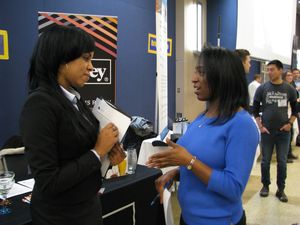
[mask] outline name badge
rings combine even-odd
[[[278,100],[278,107],[286,107],[287,105],[287,100],[283,99],[284,100]]]

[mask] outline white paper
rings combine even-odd
[[[13,186],[9,192],[7,196],[7,198],[8,198],[19,195],[29,192],[33,191],[31,190],[33,189],[24,186],[17,183],[14,183]],[[2,196],[0,196],[0,197],[2,200]]]
[[[172,208],[171,199],[171,195],[170,191],[166,188],[165,187],[163,194],[163,203],[164,209],[165,221],[166,225],[174,225],[173,213]]]
[[[29,179],[17,182],[17,183],[27,187],[33,189],[35,181],[33,178],[31,179]]]
[[[113,106],[109,104],[103,99],[101,99],[97,98],[94,106],[92,111],[96,118],[99,120],[100,124],[100,129],[105,126],[110,122],[114,123],[115,126],[117,126],[119,133],[119,141],[121,142],[131,122],[131,118],[119,111]]]

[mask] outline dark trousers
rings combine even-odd
[[[261,147],[262,151],[261,172],[261,181],[264,186],[269,186],[270,182],[270,164],[274,147],[276,147],[277,169],[277,185],[279,190],[284,190],[285,186],[286,172],[287,164],[286,166],[289,146],[290,140],[290,132],[280,131],[274,131],[269,134],[265,133],[261,133]]]
[[[245,212],[243,209],[243,214],[239,222],[236,224],[234,225],[246,225],[246,217]],[[187,225],[184,221],[181,215],[180,220],[180,225]]]

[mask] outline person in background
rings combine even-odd
[[[248,50],[244,49],[236,49],[234,52],[241,60],[243,64],[244,68],[246,74],[249,74],[250,70],[251,64],[250,52]]]
[[[253,112],[253,101],[256,90],[261,84],[262,78],[261,74],[255,74],[254,77],[253,81],[248,85],[249,99],[250,100],[249,103],[249,111],[251,115]]]
[[[295,68],[294,67],[291,71],[293,76],[293,82],[295,86],[295,87],[299,93],[300,90],[300,79],[299,81],[300,77],[300,74],[299,69]]]
[[[162,201],[164,186],[170,181],[180,179],[178,197],[182,212],[180,225],[186,224],[201,225],[246,224],[246,218],[243,210],[241,197],[249,178],[259,137],[259,133],[253,120],[247,111],[248,103],[248,97],[247,84],[244,69],[240,59],[231,51],[222,48],[204,47],[200,54],[198,62],[192,81],[196,96],[199,101],[206,101],[207,108],[189,125],[184,135],[178,139],[177,143],[167,140],[169,149],[151,156],[147,162],[147,166],[161,168],[169,166],[180,166],[164,174],[155,182]]]
[[[260,192],[260,197],[266,197],[269,195],[270,175],[270,163],[274,147],[276,145],[277,169],[277,185],[278,189],[275,196],[282,202],[287,202],[288,198],[285,193],[286,168],[287,158],[290,140],[290,131],[297,114],[296,107],[297,98],[296,91],[293,87],[282,80],[283,64],[278,60],[272,60],[267,65],[267,71],[270,81],[267,82],[258,87],[254,99],[254,109],[253,113],[261,133],[261,147],[262,151],[261,172],[261,181],[263,186]],[[292,112],[290,118],[288,115],[288,104],[290,104]],[[260,116],[260,104],[262,104],[261,108],[262,116]]]
[[[292,71],[294,79],[295,79],[295,76],[298,80],[300,77],[300,72],[298,68],[293,68]]]
[[[250,53],[248,50],[244,49],[236,49],[234,52],[240,59],[242,62],[244,68],[245,74],[246,75],[248,75],[250,71],[251,66],[251,62]],[[249,90],[249,86],[248,86],[249,100],[249,106],[248,111],[252,116],[253,112],[253,97],[252,97],[254,94],[257,87],[255,88],[255,86],[259,86],[255,80],[254,82],[252,82],[250,90]],[[252,168],[254,169],[256,165],[256,163],[261,151],[260,150],[260,146],[258,143],[256,150],[256,152]],[[254,121],[256,120],[252,117],[252,118]],[[258,125],[257,127],[257,128],[259,132]],[[253,93],[252,93],[252,89],[253,90]],[[260,85],[260,82],[259,83]]]
[[[295,68],[292,69],[293,79],[294,87],[295,87],[298,93],[298,97],[300,94],[300,74],[299,69]],[[300,132],[300,114],[299,116],[300,108],[300,104],[298,101],[297,106],[297,110],[298,114],[297,115],[298,131]],[[298,133],[296,140],[296,146],[300,146],[300,134]],[[291,159],[298,159],[297,155],[295,158],[291,157],[293,158]]]
[[[93,38],[79,28],[53,25],[41,34],[35,47],[30,61],[29,78],[29,95],[24,105],[20,119],[21,133],[29,163],[35,181],[30,206],[33,225],[102,225],[101,204],[98,193],[102,183],[101,170],[101,160],[107,153],[113,165],[123,160],[125,156],[123,150],[118,142],[119,133],[117,127],[111,123],[99,130],[99,124],[76,89],[82,87],[89,79],[89,74],[93,68],[92,61],[95,45]]]
[[[292,143],[294,135],[294,131],[293,127],[295,126],[292,126],[291,131],[291,136],[289,145],[289,149],[288,154],[287,163],[293,163],[293,160],[298,158],[297,156],[293,154],[292,149]],[[290,71],[288,71],[283,74],[283,80],[285,81],[296,89],[296,86],[294,81],[292,72]],[[288,107],[289,115],[291,114],[291,109],[289,106],[289,109]],[[297,102],[299,98],[298,90],[297,93]]]

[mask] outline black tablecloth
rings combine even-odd
[[[102,211],[104,225],[133,225],[135,220],[135,225],[165,225],[164,219],[163,208],[157,201],[152,207],[150,204],[153,198],[157,195],[154,184],[155,179],[161,175],[161,171],[156,169],[150,169],[144,166],[138,166],[135,174],[122,177],[114,178],[104,181],[103,186],[105,190],[101,197],[103,212]],[[12,209],[12,213],[5,215],[0,215],[0,225],[26,225],[31,223],[29,204],[22,202],[23,195],[11,198],[12,203],[10,207]]]

